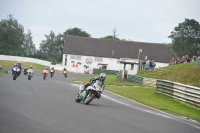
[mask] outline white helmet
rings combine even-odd
[[[100,80],[103,81],[106,79],[106,74],[105,73],[101,73],[100,76]]]

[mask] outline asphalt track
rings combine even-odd
[[[41,72],[36,71],[31,81],[28,80],[27,76],[21,75],[16,81],[12,80],[12,76],[10,74],[0,75],[0,133],[200,133],[200,124],[194,121],[187,120],[183,118],[170,115],[142,105],[107,91],[104,91],[101,99],[96,99],[88,105],[84,105],[83,103],[75,103],[75,97],[78,91],[78,87],[80,83],[77,83],[65,78],[61,73],[55,73],[55,77],[51,78],[48,76],[46,80],[42,79]],[[90,75],[78,74],[70,74],[68,78],[84,77]]]

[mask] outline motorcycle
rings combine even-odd
[[[63,73],[66,78],[67,78],[68,74],[68,71],[66,70],[64,70]]]
[[[24,75],[27,75],[28,71],[27,73],[27,69],[24,69],[23,73],[24,71]]]
[[[13,79],[13,80],[17,80],[16,79],[19,75],[20,74],[20,70],[18,66],[15,66],[12,71]]]
[[[98,100],[101,96],[102,90],[103,90],[100,86],[100,85],[99,81],[96,81],[95,83],[89,86],[83,91],[82,92],[84,85],[81,85],[79,88],[79,92],[75,99],[76,102],[82,102],[80,101],[84,102],[85,105],[88,105],[92,100],[97,98]]]
[[[42,75],[43,73],[43,78],[45,81],[47,74],[48,76],[48,71],[47,70],[43,70]]]
[[[54,69],[53,71],[51,68],[50,73],[51,79],[54,75]]]
[[[32,80],[31,79],[33,76],[33,70],[31,69],[29,69],[27,73],[28,73],[28,80]]]

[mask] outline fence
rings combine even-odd
[[[198,108],[200,108],[200,88],[192,86],[179,83],[175,82],[173,82],[166,80],[157,80],[156,88],[156,92],[167,96],[180,101],[185,103],[188,104],[195,106]]]
[[[102,73],[102,72],[107,74],[108,75],[117,75],[118,71],[112,70],[108,70],[98,69],[94,68],[93,70],[93,74],[98,74]]]

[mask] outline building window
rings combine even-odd
[[[97,62],[103,62],[103,58],[97,57],[96,56],[94,60]]]
[[[74,60],[75,58],[75,56],[74,55],[70,55],[70,59]]]
[[[70,55],[70,59],[73,60],[81,60],[81,56],[79,55]]]

